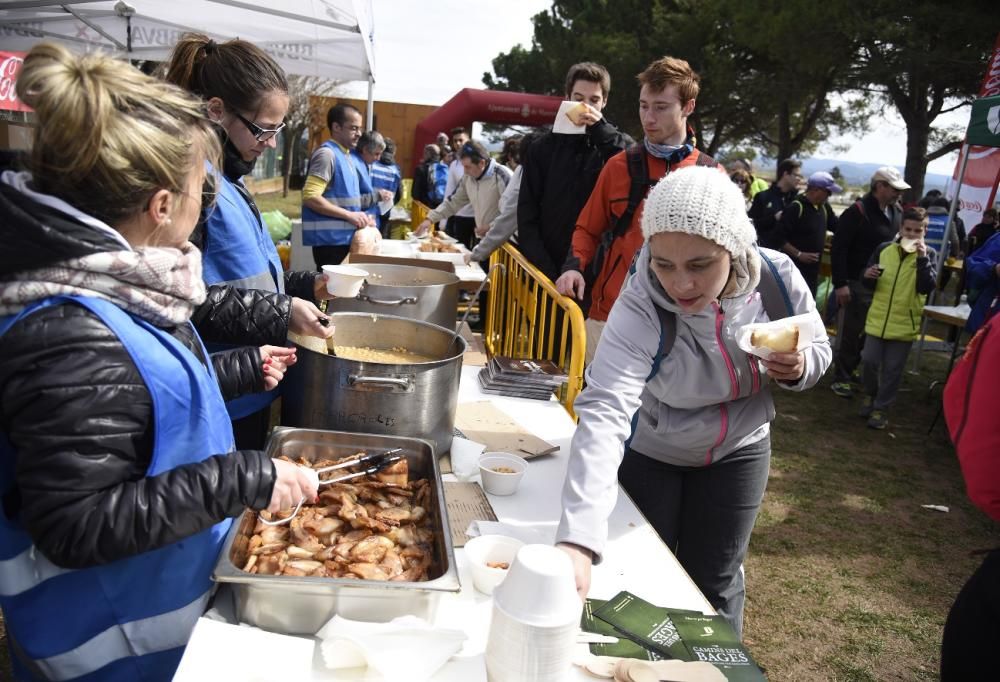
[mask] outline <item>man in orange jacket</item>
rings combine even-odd
[[[588,363],[592,359],[609,312],[621,288],[634,255],[642,247],[643,239],[639,225],[642,203],[649,188],[670,171],[692,165],[718,165],[714,160],[695,149],[695,138],[686,121],[694,110],[699,88],[699,77],[686,61],[667,56],[653,62],[637,77],[640,84],[639,114],[645,135],[645,140],[612,157],[603,168],[589,199],[579,215],[572,237],[571,250],[555,285],[562,294],[582,300],[589,294],[590,306],[586,322],[587,340],[586,358]]]

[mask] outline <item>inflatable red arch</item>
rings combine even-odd
[[[471,122],[500,123],[533,126],[551,124],[555,118],[561,101],[561,97],[515,92],[486,90],[467,88],[460,91],[417,125],[414,138],[413,156],[417,166],[421,162],[425,145],[435,142],[436,135],[440,132],[448,133],[453,127],[462,126],[471,129]]]

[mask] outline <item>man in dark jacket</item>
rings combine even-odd
[[[979,248],[986,243],[986,241],[1000,230],[1000,211],[996,208],[989,208],[984,211],[982,215],[982,222],[973,227],[968,236],[968,242],[967,255],[971,255]]]
[[[806,191],[782,211],[780,221],[774,231],[773,241],[777,248],[788,254],[802,274],[811,291],[815,297],[818,282],[820,262],[825,246],[827,231],[834,232],[838,221],[828,202],[831,193],[840,193],[842,189],[828,172],[816,172],[809,177]]]
[[[797,196],[799,183],[802,179],[801,162],[794,159],[787,159],[780,162],[777,167],[777,179],[769,188],[754,195],[748,214],[753,222],[758,235],[759,245],[769,248],[780,248],[780,244],[775,244],[773,232],[783,215],[783,211]]]
[[[872,175],[870,192],[850,206],[841,214],[832,244],[831,259],[833,284],[837,301],[842,310],[835,348],[835,381],[830,388],[839,396],[849,398],[853,396],[852,375],[859,365],[864,326],[872,295],[861,282],[864,269],[878,245],[891,240],[898,231],[902,212],[898,202],[903,190],[910,188],[896,168],[884,165]]]
[[[518,203],[518,232],[519,248],[528,260],[553,281],[557,279],[568,253],[577,217],[588,199],[605,162],[633,142],[629,136],[619,131],[600,115],[608,100],[611,78],[603,66],[585,61],[569,68],[566,80],[566,99],[587,103],[589,110],[582,116],[587,128],[584,135],[548,133],[536,139],[521,160],[524,166]]]

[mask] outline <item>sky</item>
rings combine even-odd
[[[516,44],[530,45],[533,31],[532,16],[551,7],[551,0],[372,0],[375,28],[377,78],[374,97],[378,100],[437,105],[443,104],[462,88],[483,88],[482,73],[492,70],[492,59]],[[815,157],[894,165],[902,168],[905,162],[905,125],[890,107],[884,116],[875,121],[871,132],[862,137],[839,137],[820,147]],[[957,154],[952,154],[930,163],[927,172],[948,174],[953,171]],[[367,84],[347,84],[343,94],[363,98],[367,96]],[[950,116],[946,121],[964,124],[969,114],[967,108]],[[834,146],[847,146],[846,152]]]

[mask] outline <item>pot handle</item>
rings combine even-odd
[[[377,305],[396,306],[407,304],[415,304],[419,301],[417,297],[406,297],[394,300],[382,299],[375,299],[367,294],[359,293],[356,298],[360,301]]]
[[[372,376],[363,376],[352,374],[348,376],[348,386],[369,385],[377,386],[382,385],[391,388],[396,388],[407,392],[411,387],[411,380],[405,377],[401,378]]]

